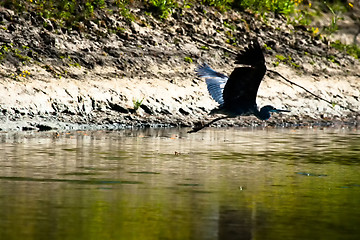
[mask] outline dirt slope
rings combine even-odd
[[[321,40],[301,27],[294,27],[281,17],[268,16],[266,21],[253,14],[230,11],[220,14],[216,9],[195,6],[189,9],[178,9],[166,20],[159,20],[135,8],[131,10],[136,17],[135,21],[129,21],[119,15],[102,16],[102,22],[85,22],[79,29],[63,29],[54,22],[29,13],[19,15],[7,9],[0,9],[0,43],[3,55],[0,65],[0,130],[96,129],[101,128],[113,129],[132,126],[189,126],[200,120],[212,118],[206,114],[217,105],[208,95],[204,81],[195,77],[194,70],[197,64],[206,62],[216,70],[229,75],[234,67],[234,52],[246,45],[250,38],[257,37],[264,48],[267,66],[318,95],[335,103],[331,105],[315,98],[301,89],[282,80],[278,76],[268,73],[259,88],[258,105],[271,104],[277,107],[290,109],[292,113],[273,116],[267,124],[287,126],[306,124],[358,124],[360,64],[358,60],[332,48],[326,40]],[[220,124],[247,126],[265,124],[254,117],[244,117],[219,123]],[[143,100],[141,107],[134,112],[134,102]],[[340,107],[342,105],[356,112]]]

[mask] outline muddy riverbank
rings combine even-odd
[[[120,15],[103,15],[98,23],[88,21],[76,29],[62,29],[55,21],[42,18],[31,13],[17,13],[5,8],[0,8],[0,41],[2,48],[2,59],[0,63],[0,131],[16,130],[112,129],[131,127],[191,126],[198,121],[209,119],[208,112],[217,105],[207,93],[205,82],[195,77],[194,70],[198,64],[205,62],[218,71],[229,75],[234,67],[234,52],[245,46],[249,39],[257,37],[264,50],[268,69],[281,73],[285,77],[333,103],[329,104],[313,97],[302,89],[288,83],[274,74],[267,73],[259,89],[258,105],[270,104],[280,108],[290,109],[290,113],[275,115],[268,121],[267,125],[292,126],[313,124],[328,125],[356,125],[359,120],[358,116],[360,96],[360,64],[359,60],[333,48],[325,38],[320,39],[305,29],[288,23],[282,16],[268,16],[266,21],[255,14],[230,10],[222,14],[213,8],[198,5],[191,8],[177,9],[167,20],[158,20],[140,8],[129,9],[136,17],[133,22]],[[266,124],[253,117],[243,117],[218,123],[219,125],[256,126]],[[120,31],[111,31],[115,28]]]

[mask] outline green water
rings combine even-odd
[[[354,129],[210,129],[191,135],[182,129],[133,131],[52,133],[0,133],[0,240],[23,239],[192,239],[278,239],[360,239],[360,130]]]

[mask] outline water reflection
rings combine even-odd
[[[191,135],[186,134],[186,130],[172,129],[149,129],[141,131],[46,133],[0,133],[0,204],[2,211],[0,221],[0,239],[358,239],[360,232],[358,225],[360,218],[359,204],[360,196],[360,153],[360,132],[356,129],[211,129]]]

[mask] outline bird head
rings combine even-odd
[[[287,112],[291,112],[289,110],[277,109],[274,107],[270,105],[267,105],[263,107],[260,110],[259,115],[258,117],[263,120],[268,120],[271,116],[270,112],[271,113]]]

